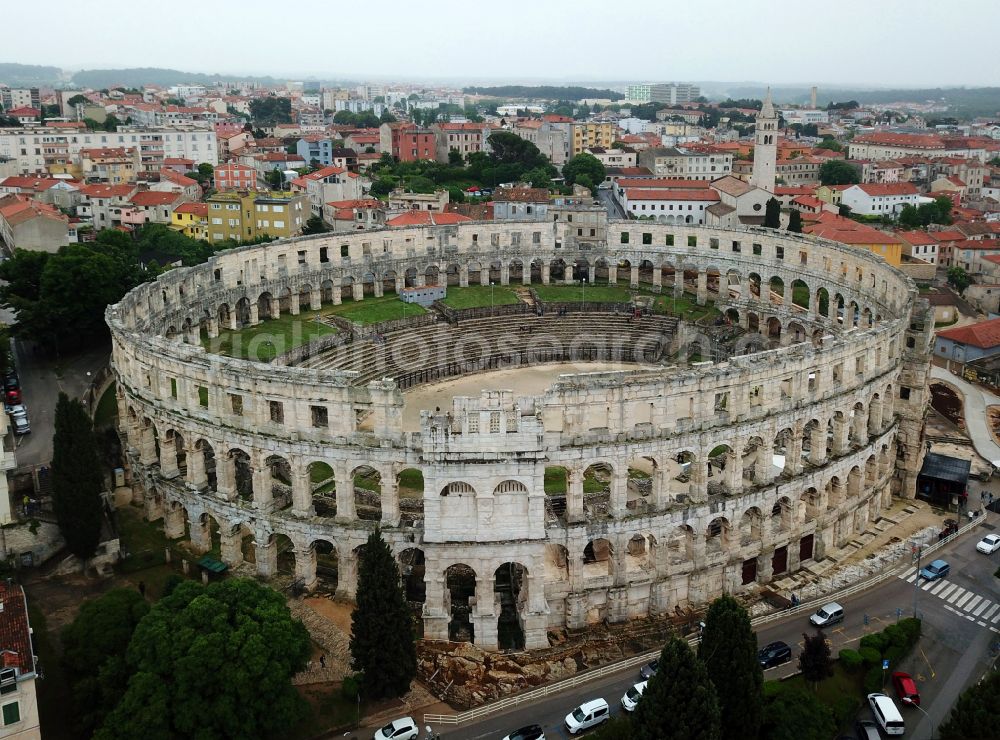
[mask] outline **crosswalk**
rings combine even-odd
[[[992,631],[1000,633],[998,626],[1000,622],[1000,604],[966,589],[945,579],[939,579],[934,581],[926,581],[919,584],[921,590],[944,601],[945,608],[983,627],[989,627]],[[917,568],[910,568],[898,576],[910,584],[918,579]]]

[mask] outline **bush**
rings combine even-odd
[[[883,655],[883,658],[890,660],[890,668],[895,669],[898,664],[908,651],[907,647],[896,646],[894,645],[887,649]]]
[[[921,634],[921,620],[916,618],[907,618],[900,621],[897,626],[901,628],[907,636],[907,646],[911,647],[916,644]]]
[[[877,632],[862,637],[859,643],[860,649],[868,648],[872,648],[880,654],[885,650],[888,645],[888,640],[882,632]]]
[[[893,624],[886,628],[883,632],[889,643],[888,649],[895,647],[906,649],[912,645],[909,634],[906,629],[897,624]]]
[[[863,646],[858,652],[866,668],[869,668],[875,666],[881,667],[882,653],[878,650],[869,646]]]
[[[865,676],[864,683],[864,688],[866,693],[882,692],[883,684],[883,671],[880,664],[869,668]]]
[[[863,663],[863,659],[859,652],[852,649],[844,649],[839,652],[838,657],[843,668],[850,672],[855,672],[862,668]]]
[[[350,701],[357,701],[357,699],[362,678],[362,674],[347,675],[343,680],[341,692],[344,698]]]
[[[834,703],[832,708],[837,725],[841,726],[853,720],[857,714],[861,704],[860,698],[854,696],[844,696],[837,699]]]

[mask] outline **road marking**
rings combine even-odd
[[[983,622],[979,620],[978,619],[976,623],[980,626],[984,627],[988,626]]]
[[[936,595],[944,589],[948,585],[947,581],[941,580],[930,592],[931,594]]]
[[[974,611],[974,616],[979,617],[982,612],[992,603],[988,599],[983,601],[978,608]]]
[[[959,587],[954,594],[948,601],[958,607],[971,596],[971,592],[967,592],[964,588]]]
[[[935,581],[928,581],[922,585],[921,588],[923,591],[927,591],[932,588],[938,585]]]
[[[918,647],[927,667],[930,672],[932,680],[936,675],[934,670],[921,647]]]
[[[990,620],[994,613],[1000,608],[1000,604],[994,604],[983,616],[983,620]]]
[[[917,575],[916,571],[905,578],[906,582],[911,583],[913,583],[915,579],[916,581]]]
[[[948,584],[944,590],[938,594],[939,598],[945,598],[953,591],[958,587],[957,584]]]
[[[968,602],[968,604],[963,607],[966,611],[970,611],[984,598],[980,595],[976,595],[973,599]]]

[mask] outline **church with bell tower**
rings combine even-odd
[[[750,182],[754,186],[773,194],[775,190],[777,146],[778,118],[773,106],[770,88],[768,89],[762,108],[755,121],[755,141],[753,154],[754,158]]]

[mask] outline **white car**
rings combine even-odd
[[[977,551],[988,555],[993,553],[1000,549],[1000,535],[996,534],[991,534],[986,536],[976,544]]]
[[[409,717],[404,717],[391,722],[377,731],[373,736],[374,740],[416,740],[419,734],[418,728],[413,718]]]
[[[602,697],[585,703],[576,708],[565,718],[564,725],[569,734],[573,735],[596,726],[610,719],[610,712],[608,704]]]
[[[631,712],[635,710],[642,696],[647,685],[646,680],[632,685],[623,696],[621,700],[622,707],[626,711]]]

